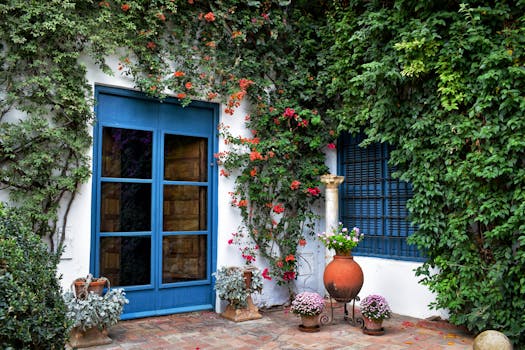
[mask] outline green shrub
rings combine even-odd
[[[58,261],[58,256],[49,253],[45,244],[22,222],[14,210],[6,208],[0,204],[0,291],[0,342],[0,349],[64,349],[67,335],[66,307],[61,295],[61,289],[56,274],[56,268]]]

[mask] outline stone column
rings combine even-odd
[[[327,232],[338,226],[339,220],[339,211],[338,206],[339,202],[338,195],[339,190],[338,189],[339,185],[344,181],[344,177],[331,174],[321,175],[321,181],[326,185],[325,200],[325,221],[326,225],[325,230]]]

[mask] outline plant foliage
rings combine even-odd
[[[125,295],[124,289],[111,289],[102,296],[90,291],[84,299],[77,298],[72,291],[68,291],[63,295],[67,308],[67,316],[71,321],[73,327],[77,327],[81,330],[84,331],[90,328],[96,327],[101,330],[106,329],[118,323],[125,304],[129,302]]]
[[[355,132],[364,131],[368,137],[363,143],[387,142],[395,148],[391,155],[391,164],[398,168],[397,176],[413,185],[414,194],[408,205],[418,230],[410,240],[427,253],[428,259],[416,273],[437,297],[434,307],[449,309],[452,323],[465,325],[475,333],[489,328],[504,331],[516,344],[525,345],[525,234],[525,120],[524,116],[525,106],[525,3],[521,1],[467,1],[461,4],[453,1],[364,1],[340,2],[330,21],[335,38],[329,76],[334,77],[329,87],[330,95],[341,100],[340,109],[334,109],[333,113],[342,116],[342,128]]]
[[[57,272],[56,267],[58,260],[58,256],[49,254],[45,245],[25,224],[22,218],[12,210],[5,209],[4,205],[0,205],[0,347],[4,349],[64,349],[67,338],[68,322],[66,318],[66,307],[61,295],[61,288],[56,276]]]
[[[263,279],[259,270],[255,268],[251,267],[247,269],[234,266],[229,267],[221,267],[212,275],[216,278],[215,289],[220,299],[228,301],[235,309],[247,307],[247,299],[255,292],[261,292],[263,285]],[[247,284],[247,276],[248,272],[251,272],[251,276]]]

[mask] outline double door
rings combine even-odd
[[[213,104],[196,103],[184,108],[175,101],[166,100],[161,102],[146,98],[135,92],[106,87],[96,87],[95,163],[93,182],[93,231],[92,270],[95,274],[109,278],[112,287],[124,288],[130,303],[125,307],[123,319],[213,308],[214,298],[211,273],[215,266],[216,238],[216,173],[213,161],[216,144],[217,106]]]

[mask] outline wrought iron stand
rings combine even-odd
[[[343,303],[344,311],[344,320],[348,322],[352,326],[362,328],[364,328],[364,321],[362,317],[356,316],[355,307],[355,302],[360,300],[358,296],[353,299],[345,301],[337,301],[336,300],[334,304],[334,299],[330,296],[330,310],[326,310],[321,313],[320,320],[321,325],[334,324],[334,309],[341,308],[341,303]],[[348,306],[351,302],[352,306],[351,315],[349,315]]]

